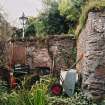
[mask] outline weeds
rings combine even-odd
[[[88,99],[83,95],[83,93],[81,92],[77,93],[77,92],[73,95],[75,96],[69,97],[62,96],[64,95],[57,97],[59,96],[54,97],[56,96],[51,96],[48,91],[48,87],[50,83],[51,85],[52,81],[55,81],[55,77],[54,80],[51,76],[49,77],[50,76],[42,78],[41,82],[40,82],[33,86],[31,90],[27,90],[24,88],[23,88],[19,90],[13,90],[10,94],[6,92],[2,93],[4,92],[1,92],[0,97],[0,105],[98,105],[91,102],[93,101],[86,100]],[[104,102],[100,105],[105,105],[105,101],[102,101]]]

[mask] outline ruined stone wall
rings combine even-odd
[[[70,69],[70,67],[74,62],[73,57],[73,53],[72,52],[75,47],[75,39],[73,37],[67,36],[53,36],[49,38],[48,42],[49,48],[49,52],[54,62],[54,72],[58,72],[58,74],[60,70],[67,70],[69,67]]]
[[[65,70],[69,68],[72,65],[73,61],[72,51],[75,46],[75,39],[72,38],[74,37],[66,36],[62,36],[55,35],[57,36],[50,36],[46,38],[36,38],[31,40],[27,40],[21,41],[23,40],[15,40],[10,43],[11,44],[8,51],[10,51],[8,57],[14,62],[16,63],[16,62],[18,63],[23,61],[24,63],[29,64],[31,68],[40,67],[47,67],[54,70],[55,71]],[[10,48],[12,47],[13,49]],[[19,49],[21,48],[22,50]],[[11,60],[7,60],[10,61],[11,61]]]
[[[6,45],[5,41],[0,39],[0,66],[4,66],[6,63],[6,57],[5,59],[6,51]]]
[[[29,41],[27,44],[27,56],[26,54],[27,58],[26,57],[27,64],[29,64],[31,68],[40,67],[47,67],[51,69],[52,64],[52,60],[48,52],[48,50],[47,39],[36,39],[32,41]]]
[[[85,26],[83,30],[79,36],[78,38],[77,45],[77,60],[83,53],[83,57],[82,59],[77,65],[77,70],[82,74],[83,78],[83,88],[85,92],[87,95],[96,99],[99,99],[105,97],[105,11],[99,11],[95,12],[91,12],[88,14],[88,18]]]
[[[19,39],[21,40],[17,39],[13,40],[13,39],[8,42],[7,45],[7,52],[6,50],[7,54],[6,56],[7,58],[7,64],[9,65],[20,64],[18,63],[22,64],[26,64],[30,65],[31,68],[40,67],[46,67],[50,68],[51,66],[51,62],[52,64],[50,56],[48,53],[48,49],[46,40],[44,39],[34,38],[36,39],[28,40],[23,40]]]

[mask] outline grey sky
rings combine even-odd
[[[38,9],[39,11],[42,7],[42,3],[41,0],[0,0],[0,2],[3,7],[3,8],[5,11],[7,15],[6,17],[8,20],[9,21],[14,25],[15,24],[19,24],[18,18],[22,15],[22,11],[23,12],[27,15],[25,16],[34,16],[38,14]]]

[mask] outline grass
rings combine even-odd
[[[87,99],[83,94],[82,92],[77,92],[73,95],[75,96],[69,97],[63,95],[61,96],[51,96],[48,91],[48,87],[51,83],[51,82],[55,81],[55,77],[54,79],[51,77],[46,77],[42,79],[40,83],[37,83],[37,84],[33,86],[31,90],[26,90],[28,89],[23,88],[19,90],[13,90],[11,93],[3,92],[0,94],[0,105],[98,105],[96,104],[91,101],[87,100]],[[105,105],[105,101],[102,101],[104,102],[100,105]]]

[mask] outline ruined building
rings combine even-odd
[[[73,56],[73,51],[75,47],[75,39],[73,37],[60,35],[55,35],[57,36],[50,36],[46,38],[36,38],[29,40],[17,40],[11,39],[6,46],[6,63],[7,63],[6,65],[22,64],[27,64],[32,68],[48,68],[54,72],[55,74],[59,71],[61,70],[65,70],[67,69],[73,64],[74,60]]]
[[[89,12],[85,27],[84,28],[78,38],[77,43],[77,58],[79,58],[83,53],[83,57],[81,61],[77,64],[77,68],[78,72],[82,74],[83,80],[83,84],[82,86],[85,93],[90,97],[92,97],[97,100],[98,99],[103,99],[101,98],[105,97],[105,10],[101,11],[97,11]]]

